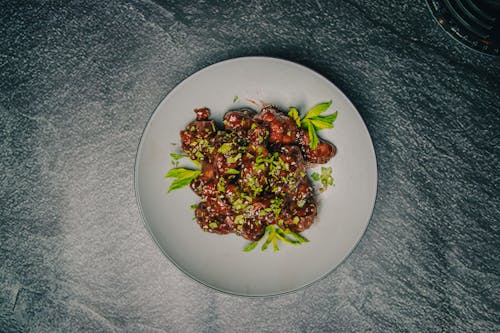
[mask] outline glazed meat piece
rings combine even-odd
[[[294,121],[273,107],[269,106],[264,108],[263,108],[256,118],[267,125],[269,128],[270,133],[269,136],[269,142],[272,143],[288,144],[295,141],[296,135],[298,129]]]
[[[305,200],[312,190],[306,172],[305,163],[300,148],[296,146],[282,146],[276,156],[276,163],[273,163],[273,167],[271,172],[270,185],[271,191],[274,193],[281,193],[291,201],[296,201]]]
[[[287,224],[287,227],[294,232],[300,233],[309,228],[314,222],[316,215],[309,215],[311,216],[299,217],[297,224],[296,222],[296,224],[292,222],[292,223]]]
[[[280,149],[280,153],[279,157],[283,162],[288,164],[291,172],[305,172],[305,165],[301,150],[298,146],[292,145],[282,146]]]
[[[180,132],[182,147],[183,151],[186,152],[191,159],[196,160],[209,161],[210,149],[210,144],[212,139],[216,133],[216,128],[214,120],[195,120],[186,126],[185,130]],[[198,111],[202,109],[196,109],[197,118],[206,119],[200,117],[204,116],[208,117],[209,113],[206,111]]]
[[[234,131],[238,132],[243,133],[250,129],[253,122],[253,117],[255,112],[251,110],[243,109],[245,110],[234,111],[230,111],[225,114],[223,122],[225,129],[230,131]]]
[[[214,187],[215,183],[216,171],[214,166],[208,163],[201,163],[201,173],[199,177],[192,181],[191,180],[190,186],[194,193],[200,196],[202,195],[204,189],[211,189],[211,186],[207,184],[214,183]]]
[[[197,121],[208,120],[209,116],[210,116],[210,112],[208,108],[204,107],[204,108],[195,109],[194,111],[196,115],[196,119]]]
[[[297,142],[300,146],[304,157],[307,162],[315,164],[323,164],[327,163],[330,159],[334,157],[336,153],[336,147],[332,144],[321,139],[318,145],[313,149],[310,148],[310,142],[308,132],[301,128],[297,134]]]
[[[218,134],[216,135],[213,143],[214,147],[212,154],[213,158],[212,157],[213,164],[217,171],[219,176],[225,177],[229,176],[228,172],[234,172],[234,170],[238,169],[244,152],[245,152],[246,148],[241,138],[233,132],[230,134]]]
[[[222,216],[226,216],[232,214],[232,208],[228,201],[222,195],[219,195],[215,196],[208,196],[204,198],[206,206],[207,206],[209,211],[213,212],[213,215]]]
[[[217,215],[210,212],[207,205],[204,203],[200,203],[195,210],[195,215],[197,222],[201,228],[205,231],[212,232],[220,234],[226,234],[232,231],[230,227],[225,223],[223,217]]]
[[[238,162],[241,158],[241,153],[234,153],[224,154],[219,152],[214,155],[214,164],[220,176],[227,176],[229,171],[231,170],[235,170],[238,168],[239,164]]]
[[[236,229],[237,231],[236,233],[241,236],[251,241],[256,241],[261,238],[264,232],[265,226],[263,223],[261,223],[253,221],[248,221],[243,224],[241,229]]]
[[[260,124],[255,122],[251,126],[248,132],[248,141],[251,145],[252,144],[262,145],[266,143],[269,137],[269,131],[266,126]]]
[[[330,143],[325,141],[321,141],[315,149],[309,149],[306,153],[307,159],[310,163],[319,164],[324,164],[328,162],[336,153],[336,147]]]

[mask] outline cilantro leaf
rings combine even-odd
[[[173,181],[169,187],[168,192],[179,189],[188,185],[189,185],[192,179],[184,178],[186,179],[178,179]]]
[[[337,117],[338,112],[325,116],[319,116],[323,113],[331,106],[332,102],[331,99],[329,102],[323,103],[318,104],[309,110],[306,115],[302,118],[301,123],[301,127],[307,130],[308,132],[310,144],[309,145],[311,149],[315,149],[319,143],[319,138],[317,134],[317,131],[328,128],[333,128],[333,124]]]
[[[192,177],[193,173],[199,172],[198,173],[199,175],[200,170],[194,170],[183,168],[175,168],[168,171],[165,177],[168,178],[182,178],[180,179],[188,178]]]
[[[308,119],[316,117],[323,113],[331,106],[332,102],[332,100],[331,100],[328,102],[319,104],[310,109],[305,116],[304,119]]]
[[[321,116],[310,118],[310,120],[314,125],[317,130],[319,130],[329,128],[333,128],[333,123],[336,119],[338,112],[336,112],[332,114],[324,117],[319,117]]]
[[[165,177],[168,178],[176,178],[171,184],[168,190],[168,192],[184,187],[190,184],[191,181],[195,179],[201,174],[201,170],[194,170],[182,168],[176,168],[169,170]]]
[[[332,114],[325,116],[321,116],[320,118],[324,121],[332,124],[336,121],[338,113],[337,111]]]

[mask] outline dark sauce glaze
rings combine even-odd
[[[202,171],[199,177],[190,183],[190,187],[202,199],[194,211],[197,222],[203,230],[220,234],[234,233],[250,240],[257,240],[263,235],[266,226],[274,224],[283,229],[288,228],[295,232],[301,232],[310,227],[314,221],[317,214],[317,205],[314,191],[306,171],[307,165],[327,163],[336,153],[335,145],[322,140],[314,150],[309,147],[309,139],[307,131],[297,127],[294,121],[276,108],[268,106],[257,112],[247,109],[227,112],[224,117],[222,129],[217,127],[214,121],[209,119],[210,113],[208,108],[195,109],[196,119],[180,132],[182,148],[190,158],[200,162]]]

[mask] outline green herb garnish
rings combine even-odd
[[[239,153],[235,156],[228,157],[226,160],[228,164],[229,162],[230,164],[235,163],[239,160],[240,160],[242,156],[241,153]]]
[[[221,177],[218,182],[217,185],[217,191],[221,192],[225,192],[225,182],[224,178]]]
[[[233,103],[234,103],[238,100],[238,96],[236,95],[234,95],[233,99]]]
[[[202,170],[196,170],[181,168],[176,168],[169,170],[165,177],[168,178],[176,178],[171,184],[168,190],[168,192],[184,187],[190,184],[191,181],[197,178],[200,174]]]
[[[203,160],[205,157],[203,153],[199,151],[197,151],[196,150],[195,155],[198,160]]]
[[[317,131],[328,128],[333,128],[333,124],[337,118],[338,112],[325,116],[320,116],[331,106],[332,102],[331,100],[328,102],[319,104],[310,109],[301,120],[298,111],[295,107],[290,107],[290,111],[288,112],[288,116],[296,122],[297,126],[305,128],[308,132],[310,143],[310,148],[315,149],[319,143],[319,138],[317,134]]]
[[[251,251],[258,245],[258,241],[254,242],[253,242],[247,245],[244,249],[245,252],[247,252]]]
[[[180,154],[174,153],[170,153],[171,158],[176,161],[189,156],[186,156],[188,155],[182,153]]]
[[[304,121],[303,123],[303,127],[304,125],[306,129],[307,128],[310,141],[310,147],[311,149],[315,149],[319,143],[319,138],[316,132],[316,130],[314,126],[309,122]]]
[[[235,175],[240,174],[240,171],[235,169],[228,168],[226,171],[227,174]]]
[[[186,154],[182,154],[172,153],[170,155],[172,159],[171,163],[174,167],[178,167],[180,159],[188,157]]]
[[[262,244],[261,249],[263,252],[267,249],[272,242],[273,245],[273,249],[275,252],[279,250],[278,240],[288,244],[297,245],[308,242],[308,240],[304,237],[299,234],[292,231],[288,229],[284,230],[276,226],[272,225],[268,225],[265,230],[263,236],[258,240],[247,245],[244,249],[245,253],[251,251],[257,246],[259,242],[267,236],[266,241]]]
[[[229,153],[232,149],[233,145],[232,143],[224,143],[219,147],[218,152],[223,154],[225,155]]]
[[[315,181],[320,181],[322,186],[320,189],[321,192],[323,192],[329,187],[327,186],[333,185],[334,181],[333,177],[332,176],[332,168],[330,167],[321,167],[321,174],[315,172],[311,174],[311,178]]]
[[[218,227],[218,224],[214,222],[210,222],[212,223],[209,223],[209,227],[212,229],[214,229]]]
[[[298,127],[302,126],[301,125],[300,116],[298,111],[297,108],[293,107],[290,107],[289,109],[288,116],[293,119]]]
[[[237,224],[243,224],[245,223],[245,219],[243,215],[237,215],[234,220],[234,223]]]
[[[270,243],[271,243],[275,236],[275,229],[272,225],[268,225],[265,230],[265,234],[266,232],[268,235],[268,237],[264,243],[261,248],[262,251],[265,251],[268,247]]]
[[[276,228],[276,237],[282,241],[286,243],[295,245],[300,243],[300,240],[290,239],[284,231],[280,228]]]
[[[333,181],[332,172],[332,168],[330,167],[322,167],[321,170],[321,175],[320,180],[323,186],[323,191],[326,190],[329,185],[333,185],[334,179]]]
[[[309,242],[309,240],[308,240],[304,237],[298,233],[296,233],[292,231],[287,228],[284,232],[287,235],[289,235],[295,238],[299,243],[300,244]]]

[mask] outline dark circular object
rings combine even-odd
[[[500,53],[500,0],[427,0],[427,3],[437,22],[445,31],[458,41],[477,51],[484,53],[498,56]]]

